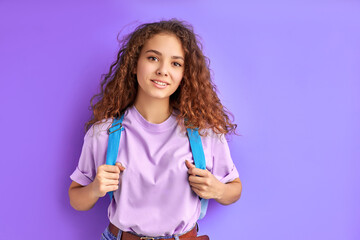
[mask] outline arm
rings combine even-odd
[[[87,186],[83,186],[73,181],[70,186],[68,192],[70,200],[70,204],[75,210],[82,211],[86,211],[91,209],[95,204],[98,201],[99,197],[96,197],[92,188],[93,183],[88,184]]]
[[[83,186],[73,181],[69,189],[70,204],[75,210],[84,211],[90,210],[95,204],[99,198],[105,196],[107,192],[111,191],[115,191],[119,188],[120,178],[120,172],[125,170],[121,163],[116,163],[115,166],[111,165],[104,164],[99,166],[96,172],[95,180],[86,186]]]
[[[241,182],[239,178],[236,178],[234,181],[226,183],[226,184],[221,183],[222,189],[221,193],[218,198],[214,198],[216,201],[223,205],[227,205],[231,204],[235,202],[240,198],[242,190],[242,186]]]

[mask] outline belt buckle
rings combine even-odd
[[[141,240],[155,240],[155,238],[151,237],[140,237]]]

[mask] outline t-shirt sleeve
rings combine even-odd
[[[94,179],[96,175],[95,162],[94,154],[93,149],[93,145],[92,130],[92,126],[87,132],[85,135],[81,153],[77,166],[73,173],[70,176],[71,179],[76,182],[84,186],[85,186],[91,183]]]
[[[235,165],[231,157],[230,150],[226,139],[224,135],[219,136],[215,134],[213,141],[212,150],[212,156],[213,164],[212,173],[219,181],[223,183],[227,183],[232,181],[239,177],[239,174]]]

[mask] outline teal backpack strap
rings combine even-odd
[[[118,153],[120,140],[121,136],[121,133],[124,129],[122,125],[124,114],[119,118],[115,118],[113,122],[111,127],[108,130],[108,135],[109,135],[107,151],[106,160],[106,164],[109,165],[115,165]],[[113,197],[113,191],[108,192],[111,201]]]
[[[206,168],[206,162],[202,144],[201,139],[201,138],[198,132],[198,127],[193,130],[189,128],[187,128],[187,133],[190,143],[191,149],[193,156],[196,168],[199,168],[205,170]],[[201,212],[199,218],[199,220],[203,218],[205,216],[207,209],[208,203],[208,199],[203,199],[199,197],[201,202]]]

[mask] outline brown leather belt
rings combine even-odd
[[[198,228],[198,224],[196,222],[196,226],[193,229],[186,233],[180,236],[179,235],[179,239],[184,240],[209,240],[209,237],[205,235],[203,236],[199,236],[197,237]],[[132,233],[128,232],[122,232],[122,235],[121,240],[154,240],[154,238],[148,237],[140,237]],[[117,236],[119,231],[119,229],[114,225],[110,222],[109,226],[108,227],[110,232],[115,236]],[[175,240],[175,238],[169,238],[165,239],[166,238],[156,239],[158,240]]]

